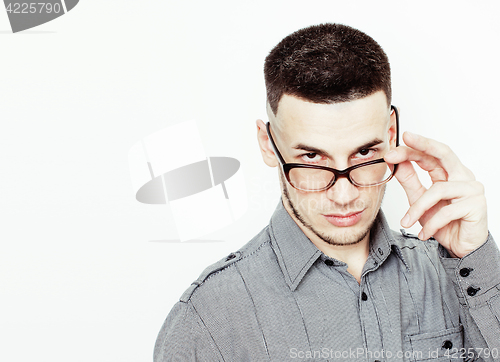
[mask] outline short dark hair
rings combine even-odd
[[[390,65],[386,54],[377,42],[363,32],[345,25],[328,23],[308,27],[297,31],[284,38],[279,44],[274,47],[266,58],[264,69],[267,94],[267,99],[274,114],[277,113],[279,101],[284,94],[292,95],[316,103],[331,103],[344,102],[362,98],[380,90],[384,91],[387,98],[388,106],[391,102],[391,88]]]

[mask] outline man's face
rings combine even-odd
[[[285,94],[280,101],[276,117],[271,115],[271,128],[278,148],[287,163],[317,164],[341,170],[360,163],[381,158],[396,144],[395,115],[391,117],[385,94],[381,91],[364,98],[348,102],[331,104],[320,104],[308,102]],[[332,245],[343,245],[354,244],[362,240],[367,236],[380,207],[386,186],[358,187],[351,184],[347,178],[339,178],[329,190],[315,192],[308,192],[295,189],[286,180],[280,168],[280,175],[284,204],[286,209],[309,238],[323,241]]]

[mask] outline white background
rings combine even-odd
[[[494,1],[308,1],[238,1],[84,0],[62,18],[22,33],[11,34],[6,12],[0,11],[0,334],[0,361],[59,361],[126,362],[151,361],[156,334],[173,304],[205,267],[239,248],[266,225],[279,199],[276,170],[265,167],[257,147],[255,119],[265,117],[265,95],[262,71],[265,55],[284,36],[302,27],[323,22],[339,22],[356,27],[374,37],[386,51],[392,64],[394,103],[401,108],[401,128],[426,135],[450,145],[486,188],[490,229],[500,240],[498,172],[499,115],[497,111],[499,94],[498,46],[499,40],[498,3]],[[197,242],[179,243],[169,207],[139,204],[134,198],[129,175],[127,155],[130,147],[140,139],[167,126],[190,119],[197,119],[205,149],[208,156],[226,156],[240,159],[248,190],[249,210],[238,222]],[[397,229],[408,204],[399,183],[392,181],[383,205],[392,227]],[[201,216],[193,209],[193,227]],[[182,148],[174,156],[183,158]]]

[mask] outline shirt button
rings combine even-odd
[[[364,292],[362,292],[361,299],[364,301],[366,301],[368,298],[366,293]]]
[[[228,255],[226,259],[226,261],[228,261],[233,259],[237,256],[233,253],[232,253]]]
[[[380,255],[383,255],[383,252],[381,248],[378,248],[378,251]]]
[[[451,341],[448,340],[444,341],[444,342],[442,346],[443,349],[451,349],[453,347],[453,343]]]
[[[471,286],[467,288],[467,293],[469,296],[473,296],[477,294],[477,292],[481,289],[479,288],[475,288]]]
[[[459,274],[463,277],[467,277],[469,276],[471,271],[473,270],[469,268],[462,268],[459,272]]]
[[[333,266],[333,264],[334,264],[332,260],[327,259],[327,260],[324,261],[324,263],[328,266]]]

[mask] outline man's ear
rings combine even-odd
[[[279,162],[277,158],[272,149],[269,138],[267,134],[266,126],[264,122],[260,119],[256,121],[257,129],[257,137],[259,145],[260,150],[264,161],[269,167],[274,167],[278,166]]]

